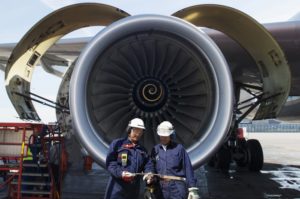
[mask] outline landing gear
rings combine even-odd
[[[244,138],[240,140],[239,140],[238,144],[234,150],[232,151],[233,155],[233,158],[236,163],[237,166],[242,167],[247,167],[249,171],[259,172],[262,169],[264,160],[263,155],[263,151],[261,145],[259,141],[255,139],[251,139],[247,140]]]
[[[252,171],[259,171],[262,169],[263,165],[263,153],[262,148],[258,140],[252,139],[250,140],[248,140],[246,146],[247,144],[247,157],[248,163],[247,165],[249,170]]]
[[[228,140],[211,159],[208,164],[210,166],[221,170],[225,172],[229,170],[231,162],[235,162],[238,167],[247,167],[249,171],[258,172],[262,169],[263,165],[263,151],[261,145],[258,140],[252,139],[246,140],[240,133],[241,129],[239,127],[235,140],[231,139]]]
[[[208,164],[210,164],[208,165],[217,169],[219,169],[224,172],[227,172],[229,169],[231,161],[231,154],[230,150],[227,146],[223,145],[219,150],[211,159]]]
[[[237,128],[242,121],[244,119],[262,103],[265,103],[281,94],[277,93],[271,96],[265,95],[263,88],[258,86],[245,84],[236,82],[235,85],[235,95],[236,105],[235,103],[231,129],[229,130],[228,135],[226,141],[216,154],[212,157],[208,164],[210,166],[220,169],[224,171],[228,171],[231,162],[235,162],[238,167],[247,167],[249,171],[258,172],[262,169],[264,160],[262,147],[258,140],[252,139],[247,140],[244,135],[245,129],[241,128]],[[240,98],[242,89],[246,94],[243,98],[248,95],[250,98],[241,100]],[[266,116],[259,115],[257,118],[255,113],[254,119],[264,119]],[[268,113],[268,118],[272,116],[271,113]]]

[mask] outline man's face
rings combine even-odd
[[[168,145],[169,144],[171,139],[170,136],[160,136],[160,143],[163,145]]]
[[[143,134],[143,129],[137,128],[132,128],[130,133],[129,136],[130,141],[132,141],[134,143],[138,142],[138,141],[141,137]]]

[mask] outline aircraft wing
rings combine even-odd
[[[259,88],[262,84],[261,78],[264,71],[260,71],[257,67],[257,63],[252,58],[244,48],[227,36],[220,32],[212,30],[205,31],[210,35],[220,48],[224,54],[229,64],[234,81],[245,85],[258,86],[253,88],[259,93]],[[289,92],[289,96],[300,96],[300,72],[299,70],[300,60],[297,54],[300,50],[299,41],[300,21],[288,21],[286,22],[282,22],[263,24],[263,25],[277,41],[284,52],[288,62],[291,72],[291,87]],[[250,118],[257,119],[256,120],[277,117],[286,121],[296,121],[300,119],[299,114],[297,114],[291,109],[297,110],[300,104],[295,102],[293,103],[289,102],[283,106],[281,112],[275,116],[267,111],[266,115],[259,112],[253,112],[257,114]],[[279,75],[278,81],[282,80]],[[253,100],[249,103],[256,103]]]
[[[63,76],[63,73],[55,67],[68,67],[70,63],[72,63],[80,53],[82,46],[86,44],[88,38],[86,38],[84,43],[83,43],[82,39],[68,39],[60,41],[58,44],[53,45],[52,49],[47,52],[41,59],[39,65],[41,65],[45,71],[51,74],[61,77]],[[18,43],[10,43],[6,44],[0,44],[0,66],[2,71],[5,71],[5,68],[8,60],[13,50],[17,44]]]
[[[15,43],[13,44],[0,44],[0,70],[5,71],[5,67],[7,63],[9,56],[10,56],[13,49],[16,45]]]

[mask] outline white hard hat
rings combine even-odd
[[[157,128],[157,134],[160,136],[169,136],[174,133],[174,128],[172,124],[168,121],[163,121],[165,122],[160,123]]]
[[[144,123],[142,119],[138,118],[135,118],[133,119],[129,122],[128,127],[138,128],[143,129],[145,129]]]

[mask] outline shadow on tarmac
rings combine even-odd
[[[247,168],[239,168],[233,165],[227,174],[219,170],[204,166],[196,170],[195,174],[198,180],[198,184],[201,198],[204,199],[282,199],[293,199],[300,198],[300,166],[290,166],[278,164],[273,164],[265,163],[262,171],[258,173],[248,171]],[[67,199],[77,199],[82,198],[91,199],[104,197],[106,185],[110,174],[103,169],[99,167],[88,173],[72,171],[67,175],[65,179],[62,198]]]
[[[200,172],[196,171],[197,177],[199,180],[200,192],[203,199],[278,199],[293,199],[300,198],[300,166],[290,166],[286,165],[265,163],[261,172],[249,172],[247,168],[240,168],[232,165],[228,173],[225,173],[207,166],[200,168]],[[205,173],[201,179],[201,173]]]
[[[232,164],[230,171],[226,173],[222,172],[219,170],[205,166],[195,170],[195,174],[198,180],[198,184],[200,192],[201,199],[300,199],[300,166],[296,166],[265,163],[262,171],[258,173],[250,172],[245,168],[239,168]],[[93,170],[89,172],[78,171],[77,169],[69,170],[64,179],[62,197],[64,199],[100,199],[104,197],[106,185],[109,177],[109,173],[98,166],[94,166]],[[0,191],[0,198],[6,198],[6,189]]]

